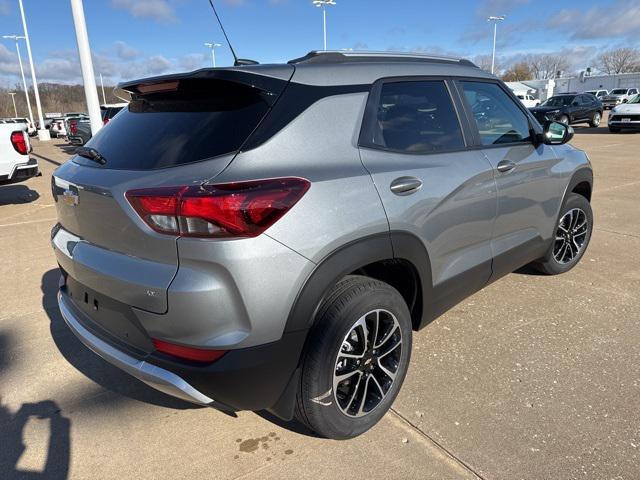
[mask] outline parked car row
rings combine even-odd
[[[85,113],[79,112],[67,113],[60,117],[52,118],[49,126],[45,125],[50,131],[52,138],[65,138],[70,144],[81,146],[88,142],[92,135],[89,116]],[[119,112],[128,104],[126,103],[119,103],[117,104],[107,104],[101,105],[101,116],[104,126]]]
[[[625,129],[640,130],[640,93],[624,104],[616,106],[611,110],[609,117],[608,124],[610,132],[614,133],[618,133]]]

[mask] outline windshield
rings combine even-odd
[[[556,96],[550,98],[545,102],[544,102],[542,106],[549,107],[561,107],[571,105],[576,96]]]
[[[611,94],[618,95],[622,95],[627,93],[627,90],[625,89],[615,89],[611,91]]]

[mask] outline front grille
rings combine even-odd
[[[630,121],[635,122],[640,122],[640,115],[633,115],[617,114],[613,116],[612,116],[610,120],[611,121],[615,121],[620,122],[623,118],[626,119],[630,119]]]

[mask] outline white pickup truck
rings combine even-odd
[[[10,123],[0,124],[0,185],[19,182],[38,175],[39,171],[37,160],[29,157],[31,147],[28,135],[22,124]]]

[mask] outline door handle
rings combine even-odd
[[[421,180],[415,177],[410,177],[406,176],[404,177],[400,177],[392,181],[390,188],[393,193],[397,195],[402,196],[408,195],[416,192],[422,187],[423,183]]]
[[[516,167],[515,163],[509,160],[504,160],[500,162],[499,162],[497,166],[497,170],[502,173],[506,173],[511,171]]]

